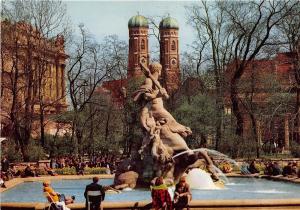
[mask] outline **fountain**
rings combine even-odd
[[[190,128],[178,123],[168,111],[163,106],[163,98],[168,98],[168,94],[158,81],[162,65],[158,63],[152,63],[149,69],[141,64],[146,76],[145,83],[135,92],[135,101],[141,104],[140,121],[143,132],[142,147],[131,158],[123,161],[118,168],[114,179],[101,179],[101,184],[105,186],[113,186],[113,193],[107,193],[104,204],[104,208],[135,209],[147,209],[151,203],[151,195],[149,188],[135,187],[141,184],[148,186],[153,177],[160,176],[171,179],[176,183],[179,178],[184,175],[192,190],[193,198],[189,208],[204,209],[208,208],[221,209],[257,209],[256,207],[268,209],[292,209],[296,209],[300,206],[299,193],[299,188],[296,184],[251,178],[230,178],[229,182],[219,174],[218,168],[214,166],[211,157],[223,159],[231,163],[237,164],[225,155],[216,151],[203,148],[192,150],[187,146],[184,138],[192,133]],[[26,206],[32,209],[40,209],[45,207],[45,200],[41,192],[41,181],[45,177],[31,178],[17,180],[20,184],[16,187],[8,190],[0,195],[1,202],[0,207],[4,209],[22,209]],[[91,181],[86,178],[72,180],[67,177],[52,177],[54,188],[65,194],[74,194],[78,203],[68,206],[72,209],[84,209],[85,199],[83,195],[85,187]],[[195,167],[198,159],[204,159],[207,172]],[[226,184],[220,187],[212,180],[222,179]],[[123,189],[122,193],[118,193],[117,189]]]
[[[209,181],[211,187],[216,188],[212,184],[213,182],[210,176],[216,181],[219,179],[212,161],[205,149],[191,150],[183,139],[192,133],[191,129],[177,122],[174,118],[165,108],[163,104],[163,99],[169,99],[167,91],[160,85],[159,80],[161,73],[162,65],[156,62],[150,64],[150,70],[141,62],[140,66],[146,77],[144,83],[134,94],[134,102],[141,104],[140,117],[140,122],[143,132],[142,146],[139,151],[139,155],[129,160],[125,160],[117,170],[114,186],[119,189],[125,186],[133,185],[132,182],[136,181],[140,183],[147,184],[155,177],[162,176],[168,179],[172,179],[176,183],[189,167],[202,157],[205,161],[207,170],[211,175],[205,174],[205,180]],[[124,177],[124,173],[128,173],[128,171],[135,171],[138,175],[138,179],[128,176],[126,180],[119,180],[120,175]],[[198,172],[195,174],[203,176],[205,172]],[[195,176],[193,171],[193,176]]]
[[[191,189],[221,189],[221,187],[218,187],[213,181],[208,173],[203,170],[195,168],[193,170],[192,168],[186,176],[186,180],[189,185],[190,185]]]

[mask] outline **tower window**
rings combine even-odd
[[[174,40],[172,42],[171,48],[172,50],[176,50],[176,44]]]
[[[141,41],[141,49],[144,50],[145,48],[145,40],[143,38]]]

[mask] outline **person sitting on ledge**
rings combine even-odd
[[[289,162],[288,165],[284,166],[282,173],[282,174],[284,177],[288,176],[292,176],[292,162]]]
[[[249,164],[247,162],[243,162],[241,166],[240,171],[242,175],[247,175],[251,174],[249,170]]]
[[[278,163],[279,162],[274,162],[273,164],[272,171],[272,175],[275,176],[281,175],[282,171]]]
[[[33,171],[30,165],[31,164],[27,164],[26,168],[24,170],[24,177],[35,177],[36,176],[34,170]]]
[[[292,175],[293,177],[297,177],[297,163],[295,162],[293,162],[292,167]]]
[[[183,209],[183,208],[187,207],[188,210],[190,208],[186,206],[190,205],[189,204],[192,198],[192,196],[189,185],[186,183],[186,179],[183,175],[183,177],[181,177],[179,183],[176,184],[174,198],[174,204],[175,210]]]
[[[273,174],[273,163],[271,162],[267,162],[269,163],[265,163],[265,167],[266,165],[264,172],[265,176],[266,175],[272,176]]]
[[[229,164],[231,163],[225,162],[224,163],[222,168],[222,172],[225,173],[231,173],[233,169],[231,165]]]
[[[164,182],[164,180],[162,176],[161,176],[157,178],[156,177],[154,186],[150,187],[152,188],[151,192],[152,202],[152,208],[154,208],[156,210],[162,209],[166,209],[171,210],[172,208],[172,202],[170,194],[169,194],[167,185]]]
[[[254,174],[259,173],[259,170],[257,169],[255,160],[254,160],[250,163],[249,168],[249,170],[251,174]]]
[[[70,197],[66,197],[64,194],[60,194],[60,193],[54,191],[52,187],[50,185],[50,181],[44,181],[43,184],[43,192],[49,194],[46,196],[51,196],[46,198],[49,200],[47,201],[52,202],[63,202],[67,205],[73,203],[74,203],[75,197],[75,196]]]
[[[44,169],[49,175],[54,176],[58,176],[58,175],[55,171],[50,168],[46,166],[45,165]]]

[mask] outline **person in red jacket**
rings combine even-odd
[[[167,185],[165,184],[162,175],[155,180],[155,184],[152,188],[151,194],[152,198],[152,208],[154,208],[156,210],[164,209],[171,210],[172,208],[172,202],[170,194],[169,194]]]

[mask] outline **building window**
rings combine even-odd
[[[141,49],[144,50],[145,48],[145,40],[143,38],[141,41]]]
[[[176,44],[174,40],[172,42],[171,48],[172,50],[176,50]]]
[[[224,109],[225,113],[225,115],[231,115],[232,112],[231,107],[225,107],[225,111]]]

